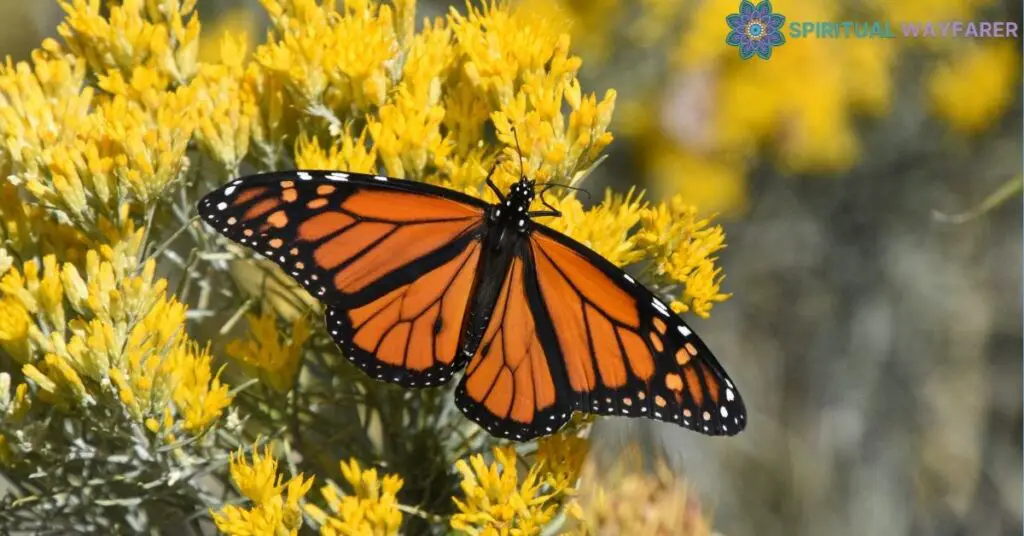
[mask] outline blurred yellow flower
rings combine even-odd
[[[635,534],[697,536],[711,536],[713,532],[709,518],[702,510],[695,494],[658,459],[654,471],[645,471],[636,460],[625,459],[600,468],[595,462],[588,462],[582,477],[586,485],[582,486],[574,509],[578,522],[570,534],[608,535],[615,534]]]
[[[1019,48],[1008,42],[976,44],[954,53],[952,58],[935,69],[928,78],[928,90],[936,115],[949,123],[954,129],[967,133],[976,133],[988,127],[997,120],[1011,103],[1015,96],[1020,74],[1020,57],[1016,54]]]
[[[268,384],[280,393],[286,393],[293,388],[301,360],[302,347],[311,335],[311,328],[305,317],[298,317],[293,321],[290,337],[281,338],[276,316],[268,307],[260,316],[247,315],[249,325],[250,337],[247,341],[235,340],[228,345],[226,352],[232,357],[256,369],[261,380]]]
[[[341,462],[340,467],[343,478],[353,490],[352,494],[344,494],[334,485],[327,485],[321,488],[321,494],[330,509],[329,513],[311,503],[305,506],[305,512],[320,525],[320,534],[324,536],[347,535],[373,535],[388,536],[397,535],[402,523],[402,514],[398,507],[397,494],[403,485],[403,481],[398,475],[385,475],[381,479],[375,469],[362,469],[354,458],[346,462]]]
[[[212,23],[208,22],[204,25],[197,58],[201,63],[210,64],[238,65],[247,58],[245,52],[251,50],[258,23],[255,12],[247,7],[236,7],[222,11]]]
[[[273,455],[269,445],[265,446],[262,453],[254,444],[250,463],[241,450],[231,456],[230,466],[231,478],[239,490],[253,504],[248,508],[229,504],[219,511],[210,510],[219,531],[234,536],[296,535],[302,524],[300,502],[313,484],[313,476],[306,480],[300,474],[286,481],[277,473],[278,461]]]

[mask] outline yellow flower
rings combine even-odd
[[[440,127],[444,114],[444,109],[440,106],[424,106],[416,101],[414,96],[405,88],[401,87],[393,103],[385,104],[378,112],[380,121],[369,118],[369,130],[374,140],[374,145],[389,175],[399,178],[421,178],[426,165],[442,161],[450,149],[441,134]]]
[[[332,94],[329,98],[332,108],[350,107],[361,110],[383,105],[390,86],[387,69],[398,51],[398,43],[390,6],[379,4],[371,0],[350,0],[345,2],[344,15],[333,25],[332,34],[337,48],[327,58],[326,66],[330,77]]]
[[[266,72],[255,63],[250,63],[246,69],[243,79],[243,90],[248,100],[257,103],[257,114],[250,124],[250,156],[257,162],[261,169],[276,169],[278,163],[284,155],[286,142],[290,135],[291,122],[284,121],[289,114],[294,115],[298,111],[291,109],[284,90],[285,81],[280,77]]]
[[[561,490],[566,494],[572,493],[580,474],[589,451],[589,441],[585,438],[564,432],[560,432],[549,436],[540,438],[537,443],[537,460],[543,464],[545,481],[553,490]]]
[[[295,154],[296,165],[303,169],[338,170],[371,174],[375,173],[375,164],[377,156],[376,147],[367,148],[366,138],[368,130],[364,129],[357,138],[353,138],[348,131],[344,132],[339,144],[331,146],[326,152],[321,147],[316,139],[302,135],[296,143]]]
[[[433,105],[439,102],[442,92],[442,85],[446,80],[455,58],[455,50],[451,45],[452,33],[441,18],[432,22],[427,20],[422,31],[411,36],[411,39],[406,41],[407,46],[402,74],[402,84],[408,92],[411,100],[423,106]],[[414,2],[405,0],[406,3],[414,6]]]
[[[292,324],[290,340],[280,338],[276,315],[268,307],[261,316],[247,315],[250,331],[250,337],[247,341],[235,340],[227,346],[227,353],[232,357],[258,370],[259,377],[280,393],[286,393],[292,389],[301,361],[301,355],[304,344],[311,334],[310,326],[304,317],[297,317]]]
[[[985,129],[1001,116],[1014,97],[1014,82],[1019,80],[1020,62],[1016,47],[1008,43],[981,44],[957,51],[952,59],[936,68],[928,77],[928,90],[936,115],[948,122],[954,129],[967,133],[975,133]]]
[[[334,486],[328,485],[321,488],[321,494],[330,509],[329,513],[314,505],[306,505],[305,510],[320,526],[320,533],[325,536],[346,535],[379,535],[386,536],[397,535],[402,522],[402,514],[398,507],[397,495],[404,482],[398,475],[386,475],[381,479],[375,469],[362,469],[356,459],[350,459],[348,463],[341,462],[340,467],[342,475],[352,489],[352,494],[343,494]]]
[[[212,372],[212,359],[207,349],[199,350],[196,344],[184,343],[172,350],[166,358],[173,388],[172,398],[182,418],[184,429],[189,432],[198,433],[206,428],[223,413],[233,400],[228,387],[219,380],[219,373],[215,376]]]
[[[252,43],[257,23],[257,17],[252,9],[240,6],[222,11],[213,22],[204,25],[206,29],[202,33],[202,38],[198,51],[198,61],[208,64],[221,63],[229,66],[240,65],[246,59],[245,52]]]
[[[9,161],[11,173],[38,204],[63,217],[95,240],[115,243],[134,231],[129,203],[136,202],[148,205],[164,194],[169,187],[177,183],[188,162],[185,153],[194,126],[193,97],[188,87],[166,92],[156,70],[141,66],[126,73],[119,71],[99,75],[99,86],[113,95],[95,99],[93,88],[83,88],[84,62],[61,51],[56,42],[48,41],[33,56],[34,70],[28,63],[8,64],[0,72],[0,104],[4,104],[4,121],[0,121],[0,135],[13,141],[0,149],[0,161]]]
[[[193,85],[197,99],[197,124],[196,137],[207,153],[217,162],[228,177],[237,176],[239,166],[248,153],[252,126],[258,115],[258,105],[253,94],[246,90],[243,79],[245,72],[240,65],[229,67],[221,65],[204,66]],[[230,37],[225,37],[225,48],[233,59],[244,54],[244,43],[232,41]]]
[[[660,286],[683,284],[683,292],[671,305],[676,312],[692,311],[702,317],[708,317],[714,303],[726,300],[731,295],[719,292],[722,279],[721,270],[716,267],[714,254],[726,246],[724,231],[720,225],[711,225],[711,219],[699,217],[696,207],[685,203],[681,196],[675,196],[667,203],[643,210],[640,219],[641,227],[636,236],[637,244],[652,261],[654,281]]]
[[[297,0],[293,2],[279,2],[275,0],[261,0],[270,15],[275,39],[257,48],[255,57],[261,66],[286,80],[286,86],[300,109],[306,109],[324,103],[334,110],[351,108],[363,110],[384,104],[386,94],[390,87],[387,70],[397,51],[397,41],[390,7],[366,0],[353,0],[345,3],[344,14],[337,13],[332,2],[319,5],[313,0]]]
[[[248,463],[241,450],[231,456],[230,466],[231,478],[240,492],[252,502],[251,509],[230,504],[219,511],[210,511],[219,530],[233,536],[284,535],[296,535],[303,522],[299,503],[313,484],[313,476],[305,481],[301,473],[285,482],[277,472],[278,462],[267,444],[262,452],[254,445],[252,451],[252,461]]]
[[[568,35],[557,31],[560,25],[554,20],[534,15],[531,11],[523,9],[512,10],[507,2],[487,1],[480,10],[467,3],[467,15],[461,14],[452,7],[448,16],[460,50],[465,57],[463,72],[472,84],[490,95],[499,104],[513,97],[516,88],[515,83],[523,72],[542,72],[549,61],[558,60],[549,67],[558,74],[569,73],[574,74],[580,63],[578,58],[566,58],[560,53],[564,53],[568,44]]]
[[[134,67],[143,65],[160,69],[165,76],[180,83],[189,79],[195,73],[199,42],[199,20],[193,14],[197,0],[159,2],[159,9],[144,0],[130,0],[109,7],[109,16],[105,17],[101,14],[102,3],[97,0],[74,0],[60,3],[68,17],[58,27],[58,32],[68,43],[72,51],[78,56],[86,59],[96,73],[105,73],[111,70],[121,70],[124,75],[130,73]]]
[[[468,463],[464,460],[457,460],[456,468],[462,476],[461,488],[465,497],[453,499],[459,512],[451,516],[451,527],[456,530],[475,534],[524,536],[538,534],[545,525],[552,520],[560,505],[559,498],[566,490],[549,489],[544,480],[542,464],[532,465],[520,483],[517,467],[517,455],[513,447],[494,447],[493,452],[495,462],[490,465],[485,464],[483,456],[478,454],[471,456]]]
[[[27,310],[17,298],[7,295],[0,299],[0,347],[19,363],[26,363],[30,361],[31,355],[29,332],[31,319]]]

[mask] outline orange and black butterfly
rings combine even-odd
[[[493,205],[468,195],[421,183],[378,176],[328,171],[288,171],[240,178],[207,195],[197,206],[203,219],[225,236],[273,260],[326,306],[326,328],[349,360],[371,377],[411,388],[442,385],[465,368],[456,392],[456,404],[466,415],[493,435],[522,441],[552,433],[564,425],[574,411],[658,419],[711,435],[734,435],[746,426],[746,413],[741,397],[725,371],[698,336],[648,289],[584,245],[537,222],[533,218],[558,215],[557,210],[529,211],[536,194],[535,183],[524,176],[504,194],[487,178],[500,201]]]

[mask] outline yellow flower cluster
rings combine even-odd
[[[132,205],[151,205],[179,180],[188,163],[184,153],[194,127],[191,92],[186,88],[168,92],[158,73],[139,66],[128,79],[118,71],[98,75],[99,95],[94,87],[84,85],[86,61],[66,52],[52,39],[33,53],[32,63],[7,64],[0,69],[0,106],[5,119],[0,124],[0,137],[6,141],[0,159],[4,174],[23,186],[36,204],[45,206],[95,242],[117,242],[132,231]]]
[[[325,536],[352,535],[368,535],[393,536],[398,534],[402,523],[402,513],[399,508],[397,495],[403,485],[403,480],[397,475],[384,475],[382,479],[375,469],[362,469],[354,458],[346,462],[340,462],[340,468],[343,478],[353,490],[351,494],[342,493],[334,485],[327,485],[321,488],[321,495],[330,512],[311,504],[305,507],[307,514],[320,525],[320,535]]]
[[[299,368],[303,346],[311,334],[310,326],[304,317],[297,317],[292,324],[290,340],[280,340],[276,315],[268,310],[260,315],[247,315],[251,337],[247,341],[235,340],[230,343],[226,350],[229,355],[243,363],[256,369],[261,380],[271,386],[280,393],[285,393],[292,389]]]
[[[142,67],[171,81],[183,84],[195,74],[200,27],[198,18],[193,16],[197,0],[183,2],[160,0],[129,0],[107,7],[108,14],[103,14],[105,4],[97,0],[73,0],[61,3],[68,16],[58,27],[58,33],[64,38],[75,55],[86,60],[93,72],[106,74],[117,70],[129,78],[137,68]]]
[[[464,497],[454,499],[458,512],[451,517],[451,528],[463,532],[488,536],[521,536],[537,534],[554,518],[565,499],[572,495],[585,452],[585,439],[555,436],[542,444],[536,461],[520,479],[518,465],[519,459],[514,447],[495,447],[492,452],[495,461],[490,464],[485,463],[483,455],[477,454],[470,457],[468,462],[463,460],[456,461],[456,468],[462,476],[461,487]]]
[[[154,279],[155,262],[148,259],[136,273],[136,252],[143,234],[138,231],[120,250],[105,246],[87,252],[84,276],[73,263],[58,263],[54,255],[45,256],[41,265],[34,260],[10,267],[0,280],[0,346],[23,366],[22,373],[38,387],[42,399],[66,407],[95,404],[99,398],[114,395],[131,417],[155,433],[170,434],[177,427],[194,434],[204,430],[232,401],[227,388],[212,372],[210,355],[184,336],[185,307],[166,295],[166,281]]]
[[[248,508],[230,504],[218,511],[211,511],[216,527],[224,533],[234,536],[296,535],[302,524],[301,500],[313,484],[313,477],[306,479],[300,474],[286,481],[278,473],[278,463],[268,444],[261,453],[254,444],[250,463],[241,450],[231,456],[230,465],[231,478],[240,492],[252,503]]]

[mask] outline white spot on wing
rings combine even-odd
[[[632,284],[634,284],[636,283],[634,279],[630,276],[628,274],[624,274],[624,278],[629,282]]]
[[[232,195],[236,189],[236,186],[229,186],[229,187],[225,189],[224,193],[227,197],[228,196]]]
[[[385,182],[387,181],[387,177],[378,175],[379,176],[375,176],[374,179],[380,181]]]
[[[733,401],[735,397],[733,392],[732,389],[726,389],[726,400],[730,402]]]
[[[679,332],[685,337],[689,337],[692,333],[692,331],[687,327],[683,325],[679,325],[678,328]]]
[[[299,179],[308,181],[312,179],[312,175],[307,172],[301,171],[297,173]]]
[[[728,410],[724,406],[720,408],[720,413],[723,418],[729,417],[728,416]]]
[[[664,316],[668,316],[669,312],[666,306],[661,301],[656,298],[652,298],[652,303],[657,310]]]
[[[220,202],[219,204],[218,202],[217,209],[220,210],[225,210],[228,206],[229,205],[225,202]]]
[[[337,172],[333,172],[326,175],[327,179],[334,181],[347,181],[349,176],[348,173]]]

